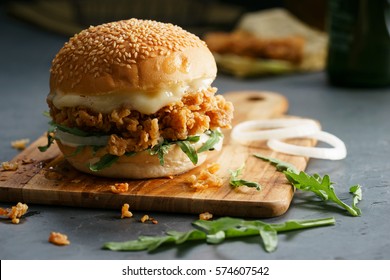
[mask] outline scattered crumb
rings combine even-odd
[[[8,162],[2,162],[2,167],[4,171],[16,171],[18,169],[19,165],[17,162],[10,162],[6,161]]]
[[[67,235],[57,232],[51,232],[48,241],[53,244],[61,246],[68,245],[70,244],[70,240],[69,242]]]
[[[70,183],[76,183],[76,184],[81,182],[81,180],[79,179],[74,179],[70,181],[72,182]]]
[[[199,216],[199,219],[202,220],[209,220],[213,218],[213,215],[212,214],[208,212],[203,212],[205,213],[201,213]]]
[[[31,141],[27,138],[23,138],[25,139],[19,139],[11,142],[12,149],[13,148],[19,150],[23,150],[27,147],[25,146]]]
[[[129,204],[125,203],[122,207],[121,212],[121,219],[126,218],[131,218],[133,216],[132,212],[129,211]]]
[[[62,174],[58,171],[54,169],[50,169],[45,172],[45,178],[49,180],[58,180],[56,181],[64,179],[64,175]]]
[[[110,187],[112,192],[118,194],[118,193],[122,193],[127,192],[129,188],[129,184],[127,183],[115,183],[115,185],[111,185]]]
[[[144,223],[149,220],[149,216],[147,215],[146,215],[142,216],[143,217],[139,220],[143,223]]]
[[[12,220],[12,223],[17,224],[19,224],[21,216],[22,216],[27,212],[28,208],[27,204],[24,204],[20,202],[18,202],[16,206],[12,206],[12,208],[10,209],[6,209],[0,208],[0,215],[7,216],[8,216],[8,218]]]
[[[153,223],[154,224],[158,224],[158,221],[157,220],[153,218],[148,215],[144,215],[140,220],[140,222],[144,223],[149,221]]]
[[[211,187],[221,187],[223,183],[223,182],[222,178],[221,178],[215,174],[220,168],[220,165],[217,163],[212,163],[207,166],[206,169],[203,169],[198,176],[194,175],[189,176],[186,181],[186,182],[191,184],[191,187],[195,189],[196,190],[200,190],[205,189]]]
[[[32,158],[28,159],[27,160],[26,158],[22,160],[22,165],[25,165],[30,164],[36,162],[36,160]]]

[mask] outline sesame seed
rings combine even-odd
[[[158,56],[165,56],[174,52],[178,52],[190,47],[205,46],[205,43],[199,39],[196,35],[190,33],[175,25],[158,22],[150,20],[140,20],[134,19],[118,21],[90,27],[73,36],[63,47],[58,53],[53,60],[50,72],[54,79],[59,83],[73,77],[72,88],[83,80],[84,75],[91,75],[95,77],[101,76],[112,71],[111,64],[118,64],[131,70],[131,64],[135,64],[139,61]],[[77,63],[78,60],[83,63]]]

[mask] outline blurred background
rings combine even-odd
[[[15,0],[4,2],[8,14],[51,31],[70,36],[91,25],[135,17],[135,18],[150,19],[177,24],[190,31],[200,36],[209,30],[232,30],[245,13],[277,7],[283,7],[306,23],[321,30],[325,29],[326,0],[222,0],[95,0]]]
[[[323,70],[325,64],[327,40],[326,31],[326,22],[327,0],[174,0],[15,0],[5,2],[5,9],[7,16],[19,21],[38,28],[67,38],[90,26],[108,22],[131,18],[149,19],[176,24],[204,39],[215,56],[220,72],[224,72],[237,77],[259,77],[259,76]],[[218,34],[215,32],[226,32],[222,37]]]

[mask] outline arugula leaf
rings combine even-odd
[[[251,181],[249,181],[242,179],[237,178],[241,175],[244,168],[244,165],[241,166],[241,167],[236,170],[229,170],[229,171],[231,175],[229,182],[229,184],[235,188],[242,186],[244,186],[244,185],[251,188],[256,188],[256,190],[260,191],[261,189],[261,187],[259,183]]]
[[[332,183],[328,175],[325,175],[322,177],[317,174],[311,176],[306,173],[302,171],[298,174],[292,172],[287,170],[283,172],[289,176],[289,180],[292,185],[298,189],[305,191],[310,191],[314,193],[318,196],[325,201],[329,200],[334,202],[340,206],[345,209],[353,216],[361,216],[361,211],[356,205],[359,200],[361,200],[362,196],[361,189],[358,185],[353,187],[351,191],[354,195],[354,202],[352,207],[340,200],[336,193]]]
[[[172,237],[168,236],[164,236],[163,238],[159,237],[151,238],[146,238],[145,236],[141,236],[136,240],[132,240],[124,242],[109,242],[104,244],[102,248],[109,249],[115,251],[135,251],[148,250],[150,246],[152,248],[158,248],[155,246],[156,244],[161,245],[163,241],[164,242],[165,242]]]
[[[277,224],[272,224],[273,228],[278,232],[292,231],[297,230],[310,228],[314,227],[318,227],[326,225],[335,224],[335,221],[333,217],[331,218],[310,219],[298,221],[296,220],[290,220],[283,223]]]
[[[162,236],[141,236],[137,239],[123,242],[106,242],[102,248],[117,251],[134,251],[145,250],[152,251],[165,244],[180,244],[191,241],[204,241],[210,244],[217,244],[222,242],[228,238],[240,238],[250,236],[259,236],[266,251],[271,252],[276,250],[278,241],[277,237],[277,233],[295,230],[312,228],[316,227],[334,225],[335,221],[333,217],[312,220],[294,221],[294,220],[279,224],[270,224],[257,220],[253,221],[227,217],[225,217],[211,221],[197,220],[192,224],[199,228],[185,232],[170,231]]]
[[[243,222],[244,220],[237,218],[225,217],[224,217],[214,220],[198,220],[192,223],[194,225],[204,230],[208,233],[210,234],[214,234],[220,231],[225,231],[232,228],[235,228],[243,226]]]
[[[49,111],[45,111],[41,114],[44,116],[48,118],[51,118],[51,116]]]
[[[224,136],[218,131],[213,131],[209,130],[209,131],[205,133],[210,135],[210,138],[202,145],[197,152],[191,143],[195,143],[200,140],[200,136],[197,135],[193,136],[189,136],[183,140],[168,140],[166,139],[160,143],[149,149],[149,155],[157,155],[159,159],[160,165],[164,166],[164,157],[168,152],[171,145],[177,144],[184,153],[186,154],[193,164],[198,164],[198,153],[206,151],[212,149],[215,144],[219,142],[220,138]]]
[[[181,140],[171,141],[166,139],[160,143],[149,149],[149,154],[152,155],[157,155],[161,166],[164,166],[165,162],[164,160],[164,156],[168,153],[171,146],[171,145],[176,144],[181,145],[178,143],[185,142],[197,142],[200,140],[200,136],[195,135],[197,136],[190,136],[185,139],[186,140]],[[191,161],[196,158],[197,158],[197,154],[193,158],[193,154],[190,149],[194,149],[191,147],[188,148],[190,156],[189,157]],[[189,145],[190,147],[190,143],[187,143],[182,145]]]
[[[63,155],[67,158],[68,157],[72,157],[77,155],[82,152],[82,150],[87,146],[83,145],[79,145],[81,146],[77,146],[75,150],[76,151],[74,151],[68,155]]]
[[[223,231],[219,231],[213,234],[208,234],[206,237],[206,242],[212,244],[218,244],[224,241],[226,236],[225,232]]]
[[[125,154],[124,155],[128,157],[129,157],[133,156],[137,154],[137,152],[125,152]]]
[[[350,192],[353,196],[353,200],[352,205],[351,207],[355,210],[358,215],[361,215],[361,210],[357,207],[357,203],[361,200],[362,200],[362,193],[361,186],[359,185],[355,185],[351,187],[350,188]]]
[[[216,130],[214,131],[210,130],[205,134],[209,135],[209,139],[196,151],[199,153],[207,151],[212,150],[217,143],[220,142],[223,137],[223,135],[220,131]]]
[[[92,150],[92,154],[94,157],[99,150],[100,149],[104,147],[104,146],[103,146],[94,145],[90,146]]]
[[[105,154],[105,155],[101,157],[99,161],[93,164],[90,164],[89,169],[92,171],[96,172],[109,167],[119,159],[119,156],[114,155],[110,154]]]
[[[198,162],[198,155],[195,149],[189,141],[177,141],[176,143],[180,148],[188,157],[195,166]]]
[[[41,152],[45,152],[54,142],[55,138],[53,135],[57,129],[74,135],[83,137],[94,136],[100,136],[105,134],[94,132],[86,132],[81,130],[77,128],[72,128],[62,125],[58,124],[53,121],[51,121],[47,124],[49,124],[49,128],[47,132],[47,137],[48,141],[47,145],[43,146],[39,146],[38,148]],[[44,112],[43,114],[48,117],[50,117],[50,116],[49,112]]]
[[[277,170],[281,172],[283,171],[290,170],[295,173],[298,173],[298,171],[295,166],[289,163],[281,161],[281,160],[275,158],[263,156],[259,154],[254,154],[254,156],[265,161],[269,162],[274,166],[275,166]]]
[[[56,129],[56,126],[52,125],[50,125],[49,129],[47,131],[47,144],[44,146],[38,146],[39,151],[42,152],[46,152],[50,146],[54,143],[55,137],[53,135]]]
[[[145,250],[152,251],[164,244],[171,243],[177,244],[181,244],[187,241],[203,240],[206,239],[206,234],[202,231],[196,230],[192,230],[187,232],[182,232],[170,231],[164,236],[141,236],[137,239],[124,242],[109,242],[104,244],[102,248],[117,251],[136,251]]]
[[[188,136],[184,141],[194,142],[195,143],[199,141],[200,140],[200,136],[198,135],[194,135],[196,136]],[[178,141],[180,141],[179,139]]]
[[[84,137],[95,136],[99,136],[106,135],[105,133],[93,132],[87,132],[75,127],[69,127],[59,124],[52,122],[50,123],[54,125],[55,125],[57,129],[58,129],[67,133],[72,134],[78,136]]]
[[[165,140],[160,143],[149,149],[149,154],[152,155],[157,155],[161,166],[164,166],[165,162],[164,161],[164,155],[167,154],[171,146],[171,143],[170,143]]]
[[[329,200],[334,202],[340,206],[345,209],[353,216],[361,216],[361,210],[357,207],[357,203],[362,199],[362,193],[360,185],[355,185],[350,188],[350,192],[353,196],[353,201],[352,206],[347,205],[347,204],[340,200],[336,193],[330,178],[327,174],[322,177],[318,174],[310,175],[303,171],[299,172],[294,166],[288,163],[273,158],[267,157],[257,154],[254,155],[254,156],[265,161],[269,161],[272,165],[276,166],[277,170],[284,173],[288,181],[296,188],[303,191],[308,191],[312,192],[325,201]]]
[[[265,225],[259,228],[259,233],[263,242],[265,250],[268,252],[272,252],[276,250],[278,241],[277,235],[277,231],[270,225]]]

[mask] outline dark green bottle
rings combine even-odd
[[[338,85],[363,87],[386,86],[390,85],[390,0],[329,0],[329,41],[327,65],[327,72],[329,81],[333,84]]]

